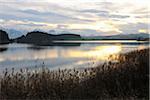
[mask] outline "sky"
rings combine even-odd
[[[29,31],[37,29],[47,31],[51,30],[66,31],[77,33],[83,35],[89,36],[106,35],[126,34],[149,33],[149,29],[148,28],[150,24],[148,2],[150,5],[150,0],[7,0],[0,0],[0,27],[6,28],[8,29],[25,30]]]

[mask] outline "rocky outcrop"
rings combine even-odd
[[[6,44],[10,42],[8,35],[5,31],[1,30],[0,31],[0,44]]]
[[[35,31],[27,33],[27,35],[26,36],[22,36],[14,40],[18,43],[26,43],[40,45],[53,45],[56,44],[52,41],[59,40],[77,40],[81,39],[80,35],[72,34],[66,34],[54,35],[43,32]]]

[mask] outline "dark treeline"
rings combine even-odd
[[[0,44],[4,44],[16,42],[14,43],[25,43],[37,45],[59,45],[58,43],[53,43],[53,41],[58,40],[81,40],[81,36],[76,34],[68,34],[70,33],[66,34],[61,34],[57,35],[49,34],[45,32],[36,31],[28,32],[27,35],[23,36],[25,35],[23,35],[20,37],[13,39],[9,39],[7,32],[6,32],[2,30],[0,30],[0,39],[1,37],[0,42]],[[61,45],[63,44],[59,44]]]

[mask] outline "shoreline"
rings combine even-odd
[[[9,74],[6,70],[3,77],[1,75],[0,77],[1,89],[0,94],[0,98],[5,99],[60,99],[88,99],[117,98],[126,99],[124,98],[130,99],[128,98],[137,99],[148,99],[149,97],[148,92],[149,94],[149,47],[148,49],[138,50],[134,51],[118,56],[119,60],[120,61],[116,63],[112,63],[111,61],[93,68],[87,68],[82,71],[84,72],[81,72],[75,69],[68,69],[53,71],[44,68],[39,72],[35,71],[34,73],[28,72],[23,72],[23,69],[16,73],[13,73],[13,69]]]

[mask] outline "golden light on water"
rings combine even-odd
[[[22,53],[22,52],[18,54],[15,54],[15,57],[14,54],[11,54],[11,57],[6,55],[1,55],[0,57],[0,61],[10,60],[13,61],[18,60],[16,61],[23,60],[40,59],[47,59],[52,58],[50,59],[61,58],[89,58],[103,60],[107,60],[110,55],[117,54],[121,51],[122,48],[121,45],[114,45],[110,46],[111,45],[107,46],[98,46],[91,48],[88,50],[80,50],[77,48],[76,50],[75,48],[69,49],[59,49],[61,50],[53,49],[34,52],[33,51],[29,57],[29,54],[28,56],[29,52],[26,52]]]
[[[148,46],[141,45],[136,47],[134,46],[130,48],[129,47],[131,46],[127,46],[120,44],[114,43],[116,44],[110,44],[106,45],[104,42],[104,45],[90,44],[87,45],[87,44],[75,47],[56,47],[43,49],[37,50],[32,50],[26,49],[18,51],[10,51],[4,52],[0,54],[0,63],[1,67],[3,65],[7,67],[15,66],[19,68],[21,64],[21,67],[34,66],[42,66],[40,65],[44,63],[47,66],[54,66],[59,68],[60,66],[67,69],[69,65],[70,66],[69,68],[75,67],[93,67],[97,66],[97,64],[109,61],[116,62],[118,61],[120,53],[123,53],[135,50],[140,50],[145,48]]]
[[[138,50],[141,50],[146,48],[146,47],[142,45],[138,47]]]
[[[120,52],[121,52],[122,48],[121,49],[121,45],[116,45],[118,46],[100,46],[95,48],[95,50],[91,51],[88,52],[88,55],[89,57],[93,57],[97,59],[103,60],[107,60],[110,55],[117,54]]]
[[[94,48],[88,51],[73,50],[68,50],[62,53],[61,52],[61,56],[66,57],[70,57],[70,58],[72,57],[75,58],[73,57],[78,58],[82,58],[80,57],[86,58],[90,58],[100,60],[107,60],[110,55],[117,54],[120,52],[121,52],[122,48],[121,45],[116,45],[112,46],[97,46]]]
[[[61,58],[67,59],[78,58],[76,59],[81,58],[83,58],[97,60],[109,60],[110,54],[111,56],[115,56],[119,54],[121,53],[119,52],[123,52],[126,49],[123,49],[123,45],[120,44],[116,45],[108,45],[102,46],[104,45],[89,47],[82,47],[82,49],[79,48],[81,47],[71,48],[61,48],[45,49],[37,51],[32,51],[20,52],[16,54],[14,53],[8,54],[10,55],[5,54],[1,54],[0,57],[0,62],[8,60],[11,61],[15,61],[30,60],[34,60],[39,59],[37,60],[52,59],[59,59],[57,58],[63,59]],[[140,50],[145,48],[145,46],[138,46],[138,48],[133,48],[134,50],[138,49]]]

